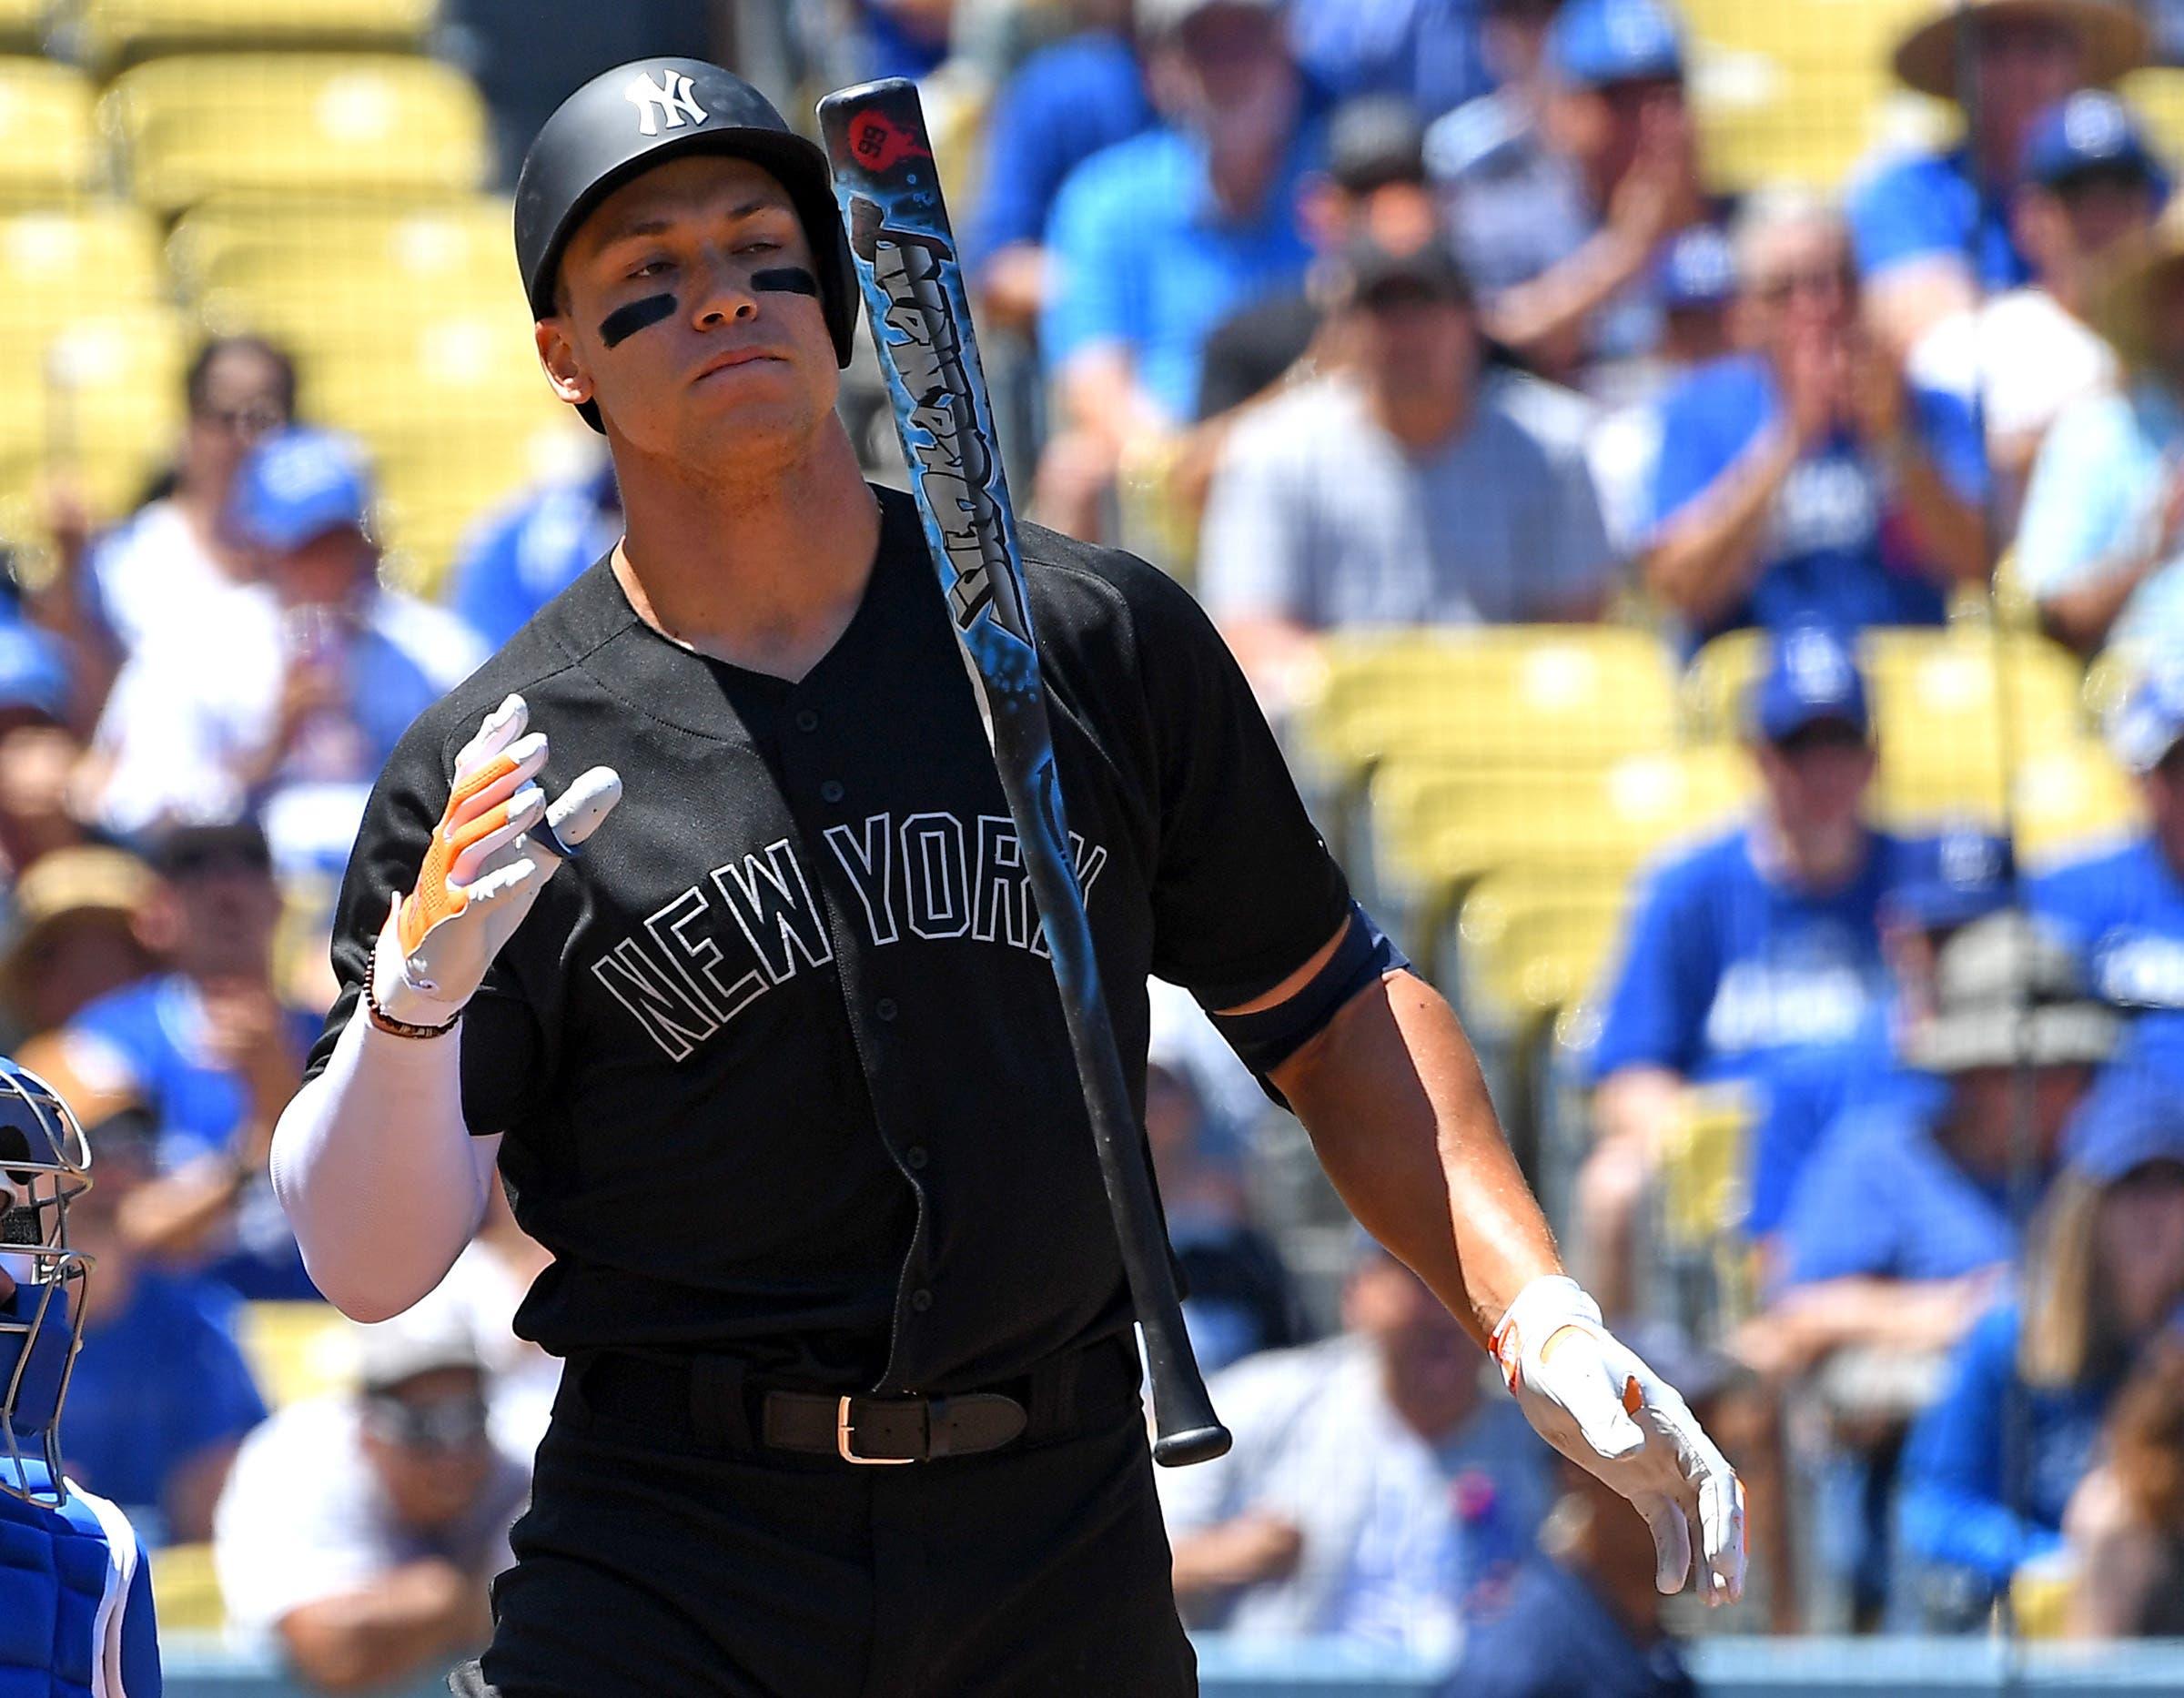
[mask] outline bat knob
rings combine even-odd
[[[1208,1425],[1162,1434],[1153,1443],[1154,1460],[1164,1467],[1182,1467],[1212,1460],[1227,1453],[1232,1446],[1232,1436],[1226,1427],[1217,1422]]]

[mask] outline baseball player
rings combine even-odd
[[[75,1486],[62,1472],[57,1429],[72,1362],[82,1333],[88,1259],[68,1247],[68,1202],[89,1185],[87,1145],[69,1108],[44,1080],[0,1056],[0,1691],[51,1693],[54,1698],[157,1698],[162,1686],[148,1564],[142,1545],[121,1509]]]
[[[721,1694],[742,1698],[1173,1698],[1197,1690],[1152,1485],[1125,1284],[1050,965],[989,751],[911,501],[867,486],[833,407],[855,322],[854,278],[822,155],[730,72],[672,58],[623,66],[577,90],[540,132],[517,187],[517,245],[547,379],[607,437],[625,503],[623,539],[409,733],[379,781],[349,867],[333,953],[344,990],[275,1142],[274,1173],[318,1285],[359,1319],[394,1314],[434,1285],[475,1227],[497,1161],[522,1225],[553,1252],[517,1324],[568,1362],[487,1655],[459,1689],[517,1698]],[[1248,1064],[1301,1116],[1351,1208],[1493,1349],[1542,1432],[1635,1502],[1655,1530],[1661,1587],[1737,1595],[1743,1547],[1737,1481],[1675,1393],[1613,1338],[1561,1267],[1451,1015],[1350,898],[1232,661],[1191,599],[1142,561],[1027,528],[1024,546],[1075,849],[1118,1036],[1142,1083],[1148,972],[1191,988]]]

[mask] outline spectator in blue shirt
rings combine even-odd
[[[283,1007],[271,982],[271,950],[280,904],[264,833],[252,822],[174,829],[159,841],[152,857],[162,884],[146,917],[146,934],[170,963],[170,969],[90,1004],[61,1034],[58,1059],[68,1074],[94,1091],[133,1095],[145,1105],[157,1129],[160,1178],[135,1200],[130,1228],[138,1248],[166,1262],[203,1269],[247,1298],[308,1298],[316,1296],[270,1184],[268,1166],[273,1125],[300,1080],[302,1060],[320,1021],[315,1013]]]
[[[1285,43],[1279,0],[1142,0],[1138,25],[1169,122],[1095,156],[1072,172],[1056,200],[1046,238],[1054,267],[1041,328],[1042,349],[1056,385],[1059,420],[1041,460],[1034,499],[1043,518],[1075,535],[1098,536],[1106,497],[1125,453],[1167,440],[1194,412],[1203,340],[1220,318],[1246,302],[1296,283],[1310,258],[1298,215],[1300,195],[1320,156],[1320,127],[1304,120],[1304,83]]]
[[[2135,775],[2148,817],[2147,830],[2119,848],[2058,869],[2033,884],[2029,899],[2082,950],[2096,992],[2132,1016],[2127,1051],[2184,1090],[2184,662],[2174,660],[2136,686],[2112,721],[2109,739],[2121,763]]]
[[[457,617],[489,646],[497,648],[586,568],[612,549],[622,532],[620,494],[610,463],[602,462],[588,475],[528,491],[486,516],[474,529],[456,563],[449,601]]]
[[[1988,551],[1978,505],[1985,482],[1984,450],[1971,409],[1959,399],[1909,388],[1893,359],[1859,329],[1856,288],[1842,220],[1822,202],[1798,192],[1760,195],[1741,215],[1735,235],[1741,337],[1749,349],[1696,371],[1665,399],[1653,500],[1654,536],[1643,565],[1650,588],[1677,614],[1694,642],[1739,625],[1780,629],[1808,620],[1852,632],[1870,625],[1938,623],[1950,582],[1985,583]]]
[[[1291,0],[1290,35],[1302,65],[1312,79],[1336,99],[1384,94],[1401,97],[1427,121],[1489,91],[1493,77],[1482,46],[1481,17],[1495,0]]]
[[[268,1413],[235,1336],[238,1305],[232,1292],[202,1278],[147,1263],[130,1241],[125,1222],[136,1199],[156,1178],[153,1124],[138,1104],[78,1091],[76,1101],[96,1151],[96,1186],[71,1207],[70,1227],[73,1243],[96,1264],[88,1289],[86,1324],[71,1380],[64,1454],[71,1478],[123,1506],[152,1544],[202,1542],[210,1537],[213,1511],[238,1445]],[[24,1052],[23,1065],[39,1070],[35,1046]]]
[[[1045,244],[1049,217],[1062,185],[1076,167],[1093,155],[1141,133],[1155,122],[1142,64],[1125,25],[1126,9],[1107,0],[1078,0],[1069,8],[1083,28],[1029,55],[999,88],[982,128],[977,197],[965,230],[963,248],[976,289],[982,325],[1026,332],[1035,326],[1046,298],[1049,259]]]
[[[1429,163],[1444,187],[1461,258],[1479,281],[1491,333],[1546,376],[1573,379],[1586,361],[1623,362],[1650,354],[1662,328],[1653,267],[1674,234],[1707,217],[1694,129],[1686,99],[1681,22],[1663,0],[1570,0],[1555,15],[1544,37],[1545,91],[1534,115],[1522,110],[1522,92],[1489,97],[1442,120],[1429,137]]]
[[[1913,153],[1881,162],[1854,188],[1850,207],[1857,266],[1868,287],[1867,310],[1890,346],[1903,353],[1944,317],[1973,307],[1983,290],[2019,287],[2030,271],[2013,238],[2010,207],[2030,129],[2039,116],[2080,86],[2106,85],[2143,62],[2148,44],[2146,27],[2128,6],[2108,0],[1938,0],[1901,41],[1892,59],[1896,77],[1913,90],[1953,104],[1960,98],[1959,66],[1969,60],[1968,137],[1940,151]]]
[[[2072,1139],[2064,1171],[2045,1205],[2021,1299],[1998,1306],[1971,1329],[1954,1363],[1946,1391],[1915,1427],[1904,1460],[1899,1529],[1905,1549],[1920,1565],[1916,1595],[1930,1628],[1973,1628],[2023,1565],[2060,1551],[2062,1513],[2089,1463],[2104,1415],[2134,1363],[2169,1324],[2184,1292],[2184,1119],[2171,1086],[2122,1073],[2101,1090]]]
[[[1689,1084],[1735,1081],[1750,1087],[1755,1120],[1748,1161],[1749,1229],[1770,1230],[1849,1073],[1878,1062],[1872,1051],[1870,1010],[1887,995],[1878,920],[1885,898],[1923,855],[1921,847],[1870,828],[1862,814],[1876,763],[1865,685],[1847,646],[1823,627],[1805,627],[1780,637],[1749,707],[1749,743],[1763,783],[1762,805],[1754,821],[1670,860],[1653,874],[1638,903],[1589,1063],[1599,1141],[1580,1172],[1579,1231],[1592,1264],[1586,1282],[1610,1314],[1630,1307],[1633,1227],[1659,1152]]]

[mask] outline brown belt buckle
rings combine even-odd
[[[912,1457],[895,1458],[871,1457],[860,1454],[853,1447],[854,1424],[851,1418],[853,1397],[844,1394],[839,1400],[837,1417],[837,1451],[844,1461],[856,1465],[879,1466],[910,1465],[919,1460]]]

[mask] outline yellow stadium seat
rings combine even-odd
[[[1663,1142],[1657,1182],[1657,1214],[1664,1248],[1680,1252],[1703,1251],[1741,1230],[1746,1211],[1744,1149],[1754,1110],[1749,1090],[1734,1084],[1697,1087],[1684,1091]]]
[[[328,1303],[309,1301],[258,1300],[244,1305],[239,1336],[252,1375],[268,1404],[275,1408],[348,1390],[354,1381],[354,1339],[349,1322]]]
[[[51,15],[55,10],[54,0],[0,0],[0,52],[36,53],[41,50]]]
[[[511,203],[495,195],[469,195],[403,204],[369,199],[338,201],[221,195],[194,207],[179,220],[167,248],[169,268],[185,292],[194,298],[222,289],[259,292],[313,266],[318,278],[341,271],[402,278],[420,288],[439,288],[452,278],[480,279],[501,275],[514,279]]]
[[[1326,643],[1323,686],[1299,721],[1306,745],[1340,777],[1354,782],[1393,752],[1518,769],[1543,764],[1603,766],[1628,753],[1669,747],[1675,733],[1673,674],[1664,648],[1651,633],[1615,627],[1503,626],[1335,636]]]
[[[2089,739],[2030,755],[2015,769],[2012,789],[2013,827],[2021,861],[2038,867],[2079,855],[2140,830],[2144,823],[2142,804],[2136,786],[2101,743]]]
[[[15,405],[0,411],[0,540],[17,544],[35,543],[40,534],[37,497],[43,479],[59,475],[74,480],[96,519],[113,520],[127,510],[173,450],[181,419],[182,373],[191,336],[178,314],[167,307],[146,307],[73,318],[47,334],[0,339],[0,390],[14,398]]]
[[[1593,993],[1623,924],[1629,892],[1618,878],[1589,880],[1557,872],[1512,867],[1482,879],[1464,902],[1460,920],[1459,994],[1467,1011],[1493,1028],[1522,1036],[1536,1033],[1558,1012]]]
[[[73,67],[40,57],[0,57],[0,202],[16,205],[62,203],[93,192],[107,177],[106,162],[95,119],[95,92],[88,79]]]
[[[11,337],[46,334],[70,319],[106,311],[149,307],[164,299],[166,288],[156,224],[140,209],[126,203],[89,202],[71,208],[0,212],[0,333]]]
[[[1880,756],[1879,804],[1893,818],[1969,812],[1993,815],[2001,811],[2005,773],[2037,754],[2077,743],[2087,733],[2081,668],[2073,655],[2037,635],[1968,629],[1958,631],[1877,631],[1867,633],[1861,649],[1871,682]]]
[[[438,14],[438,0],[81,0],[76,26],[85,57],[96,65],[107,66],[161,54],[228,48],[324,46],[350,47],[415,47],[421,45]]]
[[[2165,158],[2174,160],[2184,157],[2184,69],[2160,66],[2134,72],[2121,80],[2119,90],[2146,122]]]
[[[131,184],[138,199],[162,212],[176,212],[220,192],[302,196],[418,197],[470,192],[481,185],[490,162],[483,105],[475,88],[459,71],[430,60],[393,55],[289,54],[189,54],[149,61],[122,73],[100,103],[101,122],[126,151]]]
[[[210,1544],[193,1544],[160,1547],[150,1552],[150,1572],[156,1617],[163,1632],[214,1632],[225,1626],[225,1610]]]

